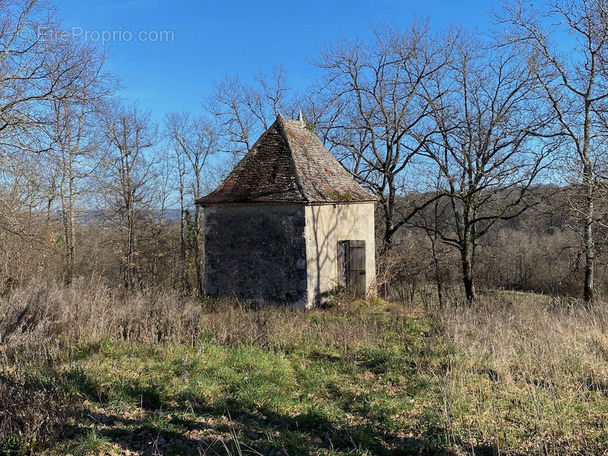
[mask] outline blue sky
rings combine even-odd
[[[367,36],[370,24],[390,23],[405,27],[416,17],[429,17],[434,28],[452,22],[485,31],[490,27],[487,12],[495,2],[479,0],[379,0],[375,1],[345,0],[278,1],[274,0],[241,1],[233,0],[109,0],[93,2],[79,0],[60,0],[59,11],[64,27],[100,43],[104,36],[111,39],[102,47],[107,50],[107,68],[119,76],[123,86],[122,95],[152,111],[155,118],[162,119],[164,113],[173,110],[199,111],[202,99],[210,93],[213,80],[221,79],[224,74],[237,75],[247,80],[261,70],[270,72],[273,66],[280,64],[286,69],[290,84],[294,89],[303,89],[317,77],[318,72],[311,63],[320,47],[340,36]],[[147,41],[139,40],[140,33],[152,39]],[[160,38],[161,32],[166,32],[164,40]]]

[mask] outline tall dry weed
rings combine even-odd
[[[548,298],[522,293],[497,293],[482,298],[475,306],[438,310],[437,318],[441,320],[447,343],[453,346],[454,354],[445,370],[436,374],[444,403],[442,421],[447,440],[462,448],[481,443],[497,449],[508,448],[508,454],[603,454],[608,451],[605,401],[608,394],[608,337],[606,331],[608,307],[599,303],[590,310],[578,301]]]
[[[551,298],[522,293],[510,293],[486,297],[474,306],[437,312],[444,327],[447,339],[460,349],[474,357],[492,360],[492,364],[506,375],[516,375],[526,365],[549,378],[556,375],[563,378],[565,365],[570,359],[589,366],[604,366],[606,359],[608,339],[606,330],[608,326],[608,305],[601,303],[589,309],[580,302],[570,299]]]
[[[42,352],[47,356],[75,347],[80,343],[106,339],[148,343],[179,343],[194,344],[201,340],[211,339],[225,345],[252,344],[271,349],[279,349],[307,341],[353,350],[370,343],[377,344],[385,341],[389,333],[387,325],[399,325],[399,312],[394,313],[394,319],[379,320],[360,310],[364,303],[344,304],[334,309],[316,313],[281,307],[255,307],[233,300],[202,300],[182,295],[174,291],[153,290],[125,295],[122,291],[109,288],[101,282],[93,283],[80,280],[68,286],[59,283],[40,280],[0,298],[0,342],[0,354],[18,351]]]

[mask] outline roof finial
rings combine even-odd
[[[299,111],[299,120],[301,124],[302,127],[305,127],[305,123],[301,109]]]

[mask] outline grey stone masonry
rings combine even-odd
[[[307,286],[305,220],[304,205],[282,205],[264,206],[225,206],[205,209],[205,264],[206,290],[209,295],[227,297],[231,296],[250,301],[267,301],[304,306],[307,301]]]

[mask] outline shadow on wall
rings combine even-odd
[[[320,304],[337,289],[345,289],[362,298],[375,296],[375,239],[373,215],[374,203],[361,203],[359,204],[342,204],[312,205],[306,207],[307,247],[309,305]]]

